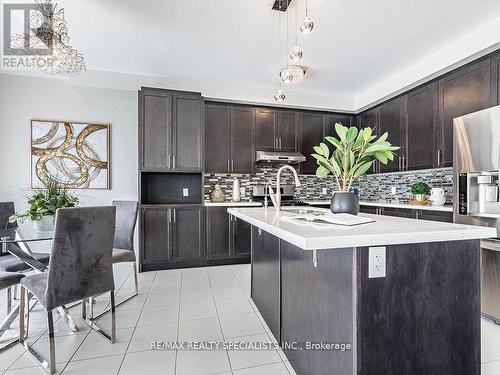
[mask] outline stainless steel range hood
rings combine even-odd
[[[289,164],[296,164],[302,162],[306,160],[305,156],[297,152],[282,152],[260,151],[256,151],[256,162],[261,163]]]

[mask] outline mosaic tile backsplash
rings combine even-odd
[[[407,200],[411,198],[411,185],[418,181],[424,181],[432,187],[440,187],[444,189],[449,204],[453,196],[453,168],[437,169],[369,175],[363,177],[353,185],[359,189],[361,200],[383,199]],[[280,166],[268,165],[257,166],[256,175],[222,174],[206,174],[204,180],[205,200],[209,199],[208,195],[216,183],[220,184],[226,195],[226,200],[231,201],[233,181],[234,177],[238,179],[244,191],[241,195],[241,201],[252,201],[252,186],[260,184],[276,183],[276,172]],[[300,175],[300,180],[302,185],[295,190],[294,200],[299,201],[325,199],[329,199],[335,186],[333,177],[329,176],[323,179],[313,176]],[[290,171],[282,174],[282,184],[294,184]],[[396,194],[391,194],[391,187],[396,187]],[[327,188],[327,194],[322,194],[322,188]]]

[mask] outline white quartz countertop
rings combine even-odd
[[[401,203],[397,201],[363,201],[359,201],[360,206],[390,207],[397,208],[406,209],[423,210],[438,211],[449,212],[453,212],[453,208],[452,205],[438,206],[427,205],[425,206],[415,205],[407,203]],[[330,200],[312,200],[310,201],[306,201],[303,203],[313,206],[321,206],[330,205]]]
[[[278,212],[273,208],[227,208],[230,214],[305,250],[334,249],[352,247],[379,246],[387,245],[479,239],[497,237],[496,228],[447,223],[368,214],[360,214],[360,216],[373,218],[376,222],[349,227],[337,225],[332,225],[320,228],[311,223],[299,224],[288,221],[280,220],[281,215],[291,216],[292,212],[282,211]]]
[[[230,201],[224,202],[215,202],[205,201],[204,204],[205,206],[210,207],[224,206],[231,207],[261,207],[263,203],[259,202],[234,202]]]

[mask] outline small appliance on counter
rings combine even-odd
[[[454,222],[473,225],[496,227],[498,232],[500,228],[500,203],[498,198],[500,143],[500,106],[491,108],[453,119],[454,200]],[[500,324],[500,239],[497,232],[497,239],[481,240],[481,313]]]

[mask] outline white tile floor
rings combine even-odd
[[[56,356],[58,373],[69,375],[79,374],[106,375],[110,374],[221,375],[291,375],[295,373],[281,351],[236,351],[232,350],[204,351],[149,351],[151,340],[172,341],[213,340],[262,342],[272,340],[272,336],[250,299],[250,265],[227,266],[153,272],[140,274],[140,296],[119,307],[117,313],[117,343],[112,345],[90,330],[81,322],[81,332],[72,333],[61,318],[56,321]],[[482,324],[482,375],[500,375],[500,327],[483,319]],[[46,374],[19,346],[15,346],[0,354],[0,374]],[[36,307],[32,312],[30,324],[30,339],[39,351],[46,352],[45,321],[40,308]],[[132,292],[133,282],[128,265],[118,265],[115,271],[118,301]],[[101,297],[96,303],[96,310],[103,309],[107,301]],[[101,327],[110,327],[109,315],[100,320]],[[0,312],[5,311],[5,292],[0,296]],[[71,310],[76,318],[80,312],[80,308],[76,307]],[[17,334],[17,326],[7,333],[13,335]]]

